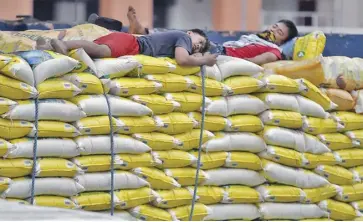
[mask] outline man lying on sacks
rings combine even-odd
[[[244,59],[259,65],[272,62],[283,59],[282,49],[278,47],[294,38],[298,35],[298,31],[294,23],[289,20],[280,20],[266,30],[256,34],[242,35],[238,41],[229,41],[222,44],[216,44],[212,43],[209,52],[214,54],[223,55]],[[135,9],[130,5],[127,15],[130,24],[128,32],[131,34],[148,35],[150,31],[142,25],[137,18]],[[89,18],[88,22],[110,29],[117,30],[122,26],[121,22],[110,18],[100,17],[93,13]]]
[[[165,57],[174,58],[179,65],[184,66],[199,66],[204,65],[213,66],[216,62],[217,54],[213,54],[207,53],[201,56],[201,53],[207,52],[209,48],[209,42],[205,33],[199,29],[193,29],[186,32],[178,31],[171,31],[155,33],[137,37],[130,33],[118,32],[113,32],[99,38],[94,41],[78,40],[63,41],[56,39],[52,39],[49,44],[42,38],[38,38],[36,48],[42,50],[51,50],[66,55],[71,50],[79,48],[83,48],[88,55],[94,58],[116,58],[121,56],[141,54],[154,57]],[[129,13],[136,15],[132,7],[131,6]],[[193,56],[193,54],[197,54],[198,52],[200,56]]]

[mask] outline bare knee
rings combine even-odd
[[[112,56],[111,49],[106,45],[97,45],[96,50],[95,48],[96,53],[95,53],[94,57],[103,58],[110,58]]]

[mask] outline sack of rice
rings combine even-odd
[[[298,103],[296,95],[292,94],[274,93],[255,93],[257,94],[252,94],[264,102],[267,107],[272,110],[282,110],[295,112],[299,112],[300,110],[299,103]]]
[[[71,200],[69,198],[54,196],[36,196],[38,197],[34,197],[34,205],[38,206],[49,207],[54,207],[66,209],[76,209],[78,208],[76,204]],[[30,200],[29,201],[30,203]]]
[[[265,182],[266,182],[265,178],[255,171],[243,169],[235,169],[221,168],[217,168],[219,169],[206,170],[205,172],[207,176],[207,180],[202,184],[204,185],[208,185],[217,186],[228,185],[232,184],[239,185],[251,186],[251,187],[259,185]]]
[[[258,132],[264,129],[264,125],[260,118],[257,117],[252,115],[235,115],[227,118],[227,126],[224,130],[228,132]]]
[[[351,168],[349,169],[353,174],[358,175],[359,175],[359,176],[363,181],[363,166],[359,166],[357,167]]]
[[[193,129],[193,130],[183,133],[174,135],[174,137],[177,141],[178,145],[176,148],[180,150],[189,151],[189,150],[199,148],[199,146],[201,131],[200,129]],[[215,137],[213,133],[207,130],[204,130],[203,132],[202,143],[203,144],[212,139]]]
[[[86,117],[86,113],[81,110],[74,104],[65,100],[55,99],[49,99],[47,100],[40,100],[38,108],[38,116],[39,120],[50,120],[68,122],[73,122],[85,117]],[[35,102],[32,100],[27,100],[25,101],[18,101],[18,104],[10,111],[2,115],[3,118],[14,120],[18,120],[35,121]]]
[[[300,84],[296,81],[287,77],[280,75],[267,75],[261,74],[263,75],[257,75],[256,77],[261,80],[264,84],[264,88],[263,86],[258,92],[281,93],[299,93],[307,88],[304,85]]]
[[[103,79],[101,80],[94,75],[90,73],[86,73],[83,72],[79,73],[72,73],[64,75],[60,77],[62,79],[70,82],[83,91],[79,94],[87,95],[85,94],[101,94],[106,93],[109,91],[105,89],[104,89],[103,85],[110,82],[110,80],[108,79]]]
[[[264,85],[264,83],[256,78],[244,76],[234,76],[236,77],[231,77],[222,82],[226,85],[231,88],[230,96],[231,95],[247,94],[255,92],[262,88]]]
[[[260,152],[266,149],[266,144],[262,138],[253,133],[215,133],[216,137],[203,144],[202,149],[207,152],[228,151],[246,151],[254,153]]]
[[[341,111],[348,111],[353,109],[355,104],[355,102],[351,94],[348,92],[344,90],[338,89],[327,89],[321,88],[321,91],[330,98],[332,102],[336,104],[338,106],[336,109],[336,110]]]
[[[77,67],[73,70],[71,71],[77,73],[80,72],[86,72],[84,71],[90,72],[95,74],[97,73],[97,69],[93,61],[89,55],[87,54],[83,48],[77,48],[79,49],[74,49],[69,52],[68,55],[70,57],[78,61],[79,63]]]
[[[319,165],[314,171],[318,174],[326,178],[330,183],[340,185],[350,185],[361,182],[361,181],[358,175],[354,175],[353,173],[346,169],[342,167],[337,166]]]
[[[187,91],[191,82],[188,81],[188,79],[183,77],[184,76],[173,74],[167,74],[151,75],[149,74],[144,76],[144,78],[150,81],[154,81],[159,83],[163,85],[160,89],[160,92],[165,93],[169,93]]]
[[[137,167],[149,167],[160,166],[162,163],[162,161],[149,153],[144,153],[140,154],[119,154],[115,157],[120,160],[120,165],[116,167],[119,169],[126,170],[130,170]]]
[[[319,154],[319,155],[307,153],[303,153],[302,155],[303,165],[304,168],[311,169],[315,168],[319,165],[326,165],[333,166],[338,164],[341,160],[334,155],[334,153],[329,153]]]
[[[129,75],[140,74],[138,73],[158,74],[166,74],[170,72],[173,72],[176,68],[176,67],[173,63],[168,60],[164,58],[157,58],[155,57],[138,54],[139,55],[129,56],[123,56],[119,58],[128,58],[133,59],[139,62],[141,65],[138,70],[134,69]]]
[[[150,133],[138,133],[132,134],[132,137],[137,140],[147,145],[153,150],[155,151],[160,150],[170,150],[177,147],[178,146],[182,145],[179,141],[172,136],[167,134],[156,132],[152,132]]]
[[[228,152],[228,154],[225,162],[224,167],[230,168],[245,169],[253,170],[257,171],[262,169],[261,165],[261,161],[259,157],[255,154],[247,152],[243,152],[237,151],[235,152],[231,151],[233,152]]]
[[[329,218],[333,219],[334,220],[352,220],[357,217],[362,216],[359,212],[356,212],[352,206],[348,204],[329,199],[327,200],[322,201],[317,205],[323,210],[329,212]]]
[[[133,173],[150,183],[151,188],[156,189],[165,189],[167,190],[181,187],[181,185],[172,177],[168,175],[162,171],[157,169],[145,167],[139,167],[132,170]]]
[[[185,205],[187,206],[183,206],[170,209],[168,211],[171,215],[174,221],[189,221],[189,217],[191,210],[191,205]],[[194,212],[195,212],[192,216],[192,221],[201,221],[205,220],[206,217],[211,214],[212,211],[210,210],[208,206],[205,205],[200,203],[196,203],[194,207]]]
[[[202,105],[202,95],[200,95],[195,93],[185,92],[181,92],[179,93],[166,93],[164,94],[165,98],[169,101],[173,101],[178,102],[180,106],[179,107],[175,107],[175,111],[178,112],[182,112],[186,113],[189,112],[198,111]],[[208,98],[206,98],[206,106],[208,106],[208,104],[212,101]]]
[[[42,121],[44,120],[38,122],[38,136],[41,137],[48,138],[52,137],[56,137],[73,138],[78,136],[82,134],[77,130],[77,128],[70,124],[62,122],[54,121]],[[28,137],[34,137],[35,135],[35,129],[28,134]]]
[[[220,71],[221,75],[221,76],[220,80],[216,78],[214,78],[220,81],[232,76],[241,75],[251,76],[258,73],[263,71],[264,69],[261,67],[249,61],[234,57],[221,55],[217,57],[217,65]]]
[[[268,147],[267,145],[267,150],[263,151],[257,155],[261,158],[275,162],[288,166],[295,167],[302,167],[304,163],[302,153],[298,152],[294,150],[276,146],[273,146],[269,145]]]
[[[172,112],[179,107],[181,105],[177,102],[168,100],[163,96],[155,94],[151,94],[149,95],[135,95],[130,97],[130,99],[137,103],[147,107],[151,110],[154,115],[163,114],[169,113]]]
[[[279,164],[264,160],[262,160],[263,167],[263,171],[262,173],[269,182],[277,182],[281,184],[289,185],[294,186],[301,188],[315,188],[327,185],[329,184],[329,181],[322,177],[310,171],[297,168],[293,168],[284,166]]]
[[[341,190],[342,189],[337,195],[335,198],[337,200],[344,202],[360,201],[363,200],[363,183],[357,183],[359,184],[341,186]]]
[[[314,117],[318,118],[322,118],[324,119],[329,117],[330,115],[329,113],[325,112],[324,108],[319,104],[315,102],[314,101],[299,95],[295,95],[296,98],[299,105],[299,111],[302,115]]]
[[[38,139],[37,144],[37,157],[50,157],[67,158],[71,158],[80,155],[80,151],[76,143],[72,139],[64,138],[41,138],[43,139]],[[33,152],[34,140],[29,138],[19,138],[21,139],[16,139],[9,141],[16,147],[4,157],[11,159],[16,158],[33,158]]]
[[[303,118],[300,113],[296,112],[287,111],[275,110],[267,110],[269,111],[265,111],[260,115],[261,121],[262,119],[263,124],[267,125],[278,126],[293,129],[298,129],[302,127],[303,125]]]
[[[0,162],[0,177],[7,177],[11,178],[20,177],[26,176],[31,174],[33,161],[29,159],[22,159],[18,158],[20,159],[1,159]]]
[[[113,80],[110,84],[110,91],[109,93],[117,96],[121,96],[125,97],[135,95],[148,95],[157,92],[162,86],[162,84],[153,81],[149,81],[145,79],[139,78],[133,78],[123,77],[121,78],[117,78]]]
[[[7,139],[11,139],[20,138],[25,136],[35,130],[34,127],[33,123],[32,123],[25,121],[13,121],[0,118],[0,134],[2,138]]]
[[[343,134],[339,133],[331,133],[327,134],[321,134],[317,135],[317,138],[330,149],[334,151],[336,150],[347,149],[348,149],[359,146],[359,141],[353,140],[352,140],[347,136]],[[352,132],[354,131],[349,131]]]
[[[104,136],[100,135],[98,136],[82,136],[75,138],[75,142],[76,142],[79,149],[80,149],[81,155],[89,155],[106,154],[110,154],[111,150],[111,145],[110,136]],[[117,135],[113,135],[114,147],[114,151],[117,155],[117,153],[139,154],[148,152],[152,149],[148,145],[129,136],[125,135],[115,134]]]
[[[107,116],[96,116],[94,117],[87,117],[80,120],[75,123],[75,125],[79,131],[82,135],[96,135],[109,134],[110,132],[110,124],[109,117]],[[112,117],[112,124],[113,132],[115,133],[119,131],[124,125],[121,121],[116,118]]]
[[[220,203],[222,200],[225,194],[225,192],[223,188],[218,186],[198,186],[197,189],[198,202],[209,205],[209,204],[213,204]],[[187,187],[187,188],[191,194],[194,194],[194,190],[195,188],[196,187],[192,186]]]
[[[193,155],[181,150],[171,150],[167,151],[152,151],[151,154],[155,159],[157,159],[161,160],[160,164],[157,165],[157,167],[162,168],[177,168],[186,167],[196,163],[197,159]]]
[[[34,86],[34,78],[33,71],[30,66],[25,60],[18,56],[10,54],[4,54],[0,55],[0,72],[8,77],[15,79],[30,85],[30,86]]]
[[[344,131],[349,131],[363,129],[363,115],[357,114],[352,112],[340,111],[341,112],[337,112],[331,113],[333,119],[335,120],[344,126]]]
[[[209,221],[215,221],[236,220],[241,220],[252,221],[261,217],[261,214],[259,210],[255,205],[251,204],[215,204],[213,205],[208,205],[208,208],[210,208],[212,213],[205,217],[204,220]]]
[[[354,207],[355,210],[362,212],[363,210],[363,200],[359,201],[355,201],[350,204]]]
[[[355,104],[354,109],[356,113],[361,114],[363,113],[363,90],[359,90],[357,91],[352,91],[351,94],[354,100],[355,100]]]
[[[17,53],[17,55],[21,57],[29,63],[33,70],[34,75],[35,85],[37,85],[50,78],[55,77],[61,76],[72,71],[79,65],[78,61],[72,58],[54,52],[48,51],[32,50],[34,51],[26,51]]]
[[[206,170],[208,169],[212,169],[221,167],[225,164],[227,157],[228,153],[226,152],[209,152],[211,153],[202,152],[201,154],[200,169]],[[197,160],[198,156],[198,151],[191,151],[190,154],[192,154]],[[191,165],[196,168],[197,166],[197,164],[195,163]]]
[[[341,191],[341,187],[338,186],[333,184],[332,184],[317,188],[312,188],[302,189],[305,197],[306,198],[302,201],[300,202],[304,203],[317,203],[323,200],[325,200],[331,198],[335,196]]]
[[[62,196],[67,197],[72,196],[84,191],[83,187],[72,179],[68,178],[37,178],[35,181],[35,188],[34,193],[36,196],[43,195],[51,195]],[[8,189],[1,194],[1,198],[18,198],[23,199],[31,197],[31,179],[25,178],[19,178],[12,181]]]
[[[208,96],[225,96],[230,94],[232,89],[228,86],[222,83],[212,79],[205,79],[205,95]],[[202,81],[201,77],[195,76],[186,76],[185,78],[189,83],[189,87],[187,90],[194,93],[202,94]]]
[[[98,211],[109,210],[111,207],[111,197],[110,192],[85,192],[73,197],[72,195],[71,199],[77,206],[77,208],[88,211]],[[114,204],[116,205],[120,202],[115,194],[114,199]]]
[[[0,138],[0,155],[1,157],[5,157],[8,153],[15,149],[15,145],[12,144],[7,141]]]
[[[157,130],[157,128],[161,126],[161,123],[157,123],[154,119],[154,118],[147,116],[135,117],[131,117],[126,116],[122,117],[119,117],[118,120],[122,126],[117,132],[123,134],[147,133],[149,133]]]
[[[315,154],[320,154],[330,152],[330,149],[315,137],[311,135],[309,135],[297,130],[293,130],[279,127],[273,127],[269,126],[264,128],[264,130],[259,133],[263,138],[268,145],[279,146],[294,149],[300,152],[307,152]]]
[[[204,129],[210,131],[215,132],[219,131],[223,131],[224,129],[228,128],[228,120],[224,117],[218,116],[214,116],[206,115],[204,118]],[[198,112],[192,112],[187,114],[189,117],[193,122],[194,128],[199,129],[201,128],[202,122],[202,114]]]
[[[65,80],[58,78],[53,78],[51,79],[45,80],[44,82],[40,83],[37,87],[39,94],[39,99],[69,99],[74,97],[82,92],[82,90],[72,83],[66,80]]]
[[[121,57],[119,58],[115,58],[109,59],[111,58],[101,59],[95,59],[94,62],[96,69],[96,74],[98,78],[113,78],[122,77],[134,69],[140,66],[140,63],[136,60],[129,57]]]
[[[230,204],[247,203],[258,203],[262,201],[260,194],[253,188],[247,187],[248,186],[233,185],[229,185],[231,186],[226,186],[224,187],[225,191],[225,195],[222,201],[222,203]]]
[[[250,95],[236,95],[234,96],[209,98],[213,101],[208,105],[207,104],[205,110],[207,115],[214,115],[226,117],[233,115],[239,114],[243,114],[256,115],[264,111],[269,108],[260,99],[254,96]]]
[[[310,218],[318,219],[319,218],[328,216],[328,213],[322,209],[320,209],[318,205],[314,204],[310,204],[288,203],[263,203],[259,205],[259,210],[265,220],[298,220]]]
[[[36,169],[36,174],[34,174],[38,177],[68,177],[72,178],[78,174],[82,174],[83,172],[79,167],[70,161],[65,159],[57,158],[41,158],[37,160]]]
[[[167,57],[163,57],[162,59],[175,66],[175,69],[172,70],[172,73],[179,75],[189,75],[196,74],[200,71],[200,67],[198,66],[182,66],[178,65],[177,61],[174,59]]]
[[[261,185],[256,188],[257,191],[265,202],[275,202],[288,203],[299,202],[305,199],[305,195],[302,189],[295,187],[291,186],[279,185]]]
[[[148,187],[145,187],[137,189],[122,190],[115,192],[115,194],[119,201],[116,207],[118,209],[128,209],[148,203],[152,202],[152,201],[158,197],[158,194],[150,188]]]
[[[172,168],[166,169],[164,170],[166,175],[173,178],[182,186],[190,186],[195,185],[196,177],[196,169],[194,168],[187,167],[183,168]],[[207,174],[202,170],[200,170],[199,173],[198,180],[198,184],[201,184],[207,180],[208,178]]]
[[[302,128],[305,133],[308,133],[314,135],[332,133],[341,132],[344,128],[344,126],[338,122],[330,118],[324,119],[312,117],[303,117],[303,124]]]
[[[349,131],[345,132],[345,135],[349,137],[354,143],[357,147],[362,148],[363,148],[363,130],[352,130],[354,131]]]
[[[172,190],[161,190],[157,191],[158,197],[155,201],[154,199],[153,205],[160,208],[164,208],[168,209],[169,208],[173,208],[177,207],[191,204],[193,196],[191,192],[188,189],[184,188],[176,188]]]
[[[10,178],[4,177],[0,177],[0,192],[2,192],[8,189],[12,181]]]
[[[363,150],[361,149],[346,149],[344,150],[339,150],[334,153],[336,155],[337,159],[339,159],[341,160],[338,164],[346,168],[361,166],[363,162]]]
[[[110,171],[111,167],[111,156],[109,155],[93,155],[89,156],[82,156],[73,158],[72,161],[74,163],[79,167],[85,172],[97,172]],[[118,169],[122,162],[119,157],[119,156],[116,155],[114,159],[114,163],[115,169]]]
[[[7,76],[0,75],[0,96],[6,98],[18,100],[23,99],[28,99],[35,98],[38,94],[38,92],[36,88],[30,85],[20,81],[6,77]]]
[[[152,114],[152,110],[145,106],[141,104],[137,103],[125,98],[109,95],[107,95],[110,104],[111,110],[111,116],[144,116]],[[93,116],[108,115],[109,110],[108,109],[107,101],[104,95],[82,95],[74,97],[70,101],[79,106],[81,110],[85,112],[88,117]]]
[[[98,173],[88,173],[81,175],[75,176],[75,181],[84,187],[85,191],[111,191],[111,174],[108,172],[100,172]],[[114,190],[127,189],[136,189],[149,186],[149,183],[143,179],[131,173],[126,171],[116,170],[114,173]]]
[[[172,221],[173,219],[171,215],[168,211],[155,207],[148,205],[142,205],[138,206],[129,210],[129,211],[131,214],[131,215],[140,220],[145,221]]]
[[[14,108],[18,103],[17,102],[6,98],[0,97],[0,113],[1,115],[8,112]]]
[[[193,130],[193,122],[191,118],[189,118],[187,114],[182,113],[178,113],[174,112],[176,113],[171,113],[167,114],[159,115],[154,116],[154,119],[158,128],[157,130],[160,132],[172,135],[183,133],[189,131]]]

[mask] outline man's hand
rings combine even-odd
[[[210,66],[212,66],[216,64],[217,60],[218,59],[216,59],[218,55],[216,54],[208,54],[210,53],[204,55],[205,61],[205,65]]]

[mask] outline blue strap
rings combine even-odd
[[[33,206],[34,204],[35,186],[36,165],[37,161],[37,155],[38,129],[39,111],[39,100],[37,96],[34,101],[35,109],[35,119],[34,124],[35,130],[33,148],[33,160],[32,171],[31,190],[31,197],[30,202]]]
[[[115,157],[114,148],[114,140],[112,119],[113,119],[111,111],[111,105],[108,97],[106,93],[104,95],[107,103],[108,111],[108,115],[110,126],[110,132],[109,137],[110,135],[111,153],[111,167],[110,171],[111,175],[111,189],[110,193],[111,197],[111,216],[113,216],[114,212],[114,207],[115,209],[114,202],[114,155]]]
[[[189,221],[192,221],[192,219],[194,212],[195,205],[197,194],[197,189],[199,181],[199,175],[201,163],[201,158],[203,139],[204,124],[205,116],[205,70],[205,66],[201,66],[202,89],[202,111],[201,109],[202,116],[201,121],[199,142],[198,155],[197,161],[196,176],[195,180],[193,196],[191,208],[189,217]]]

